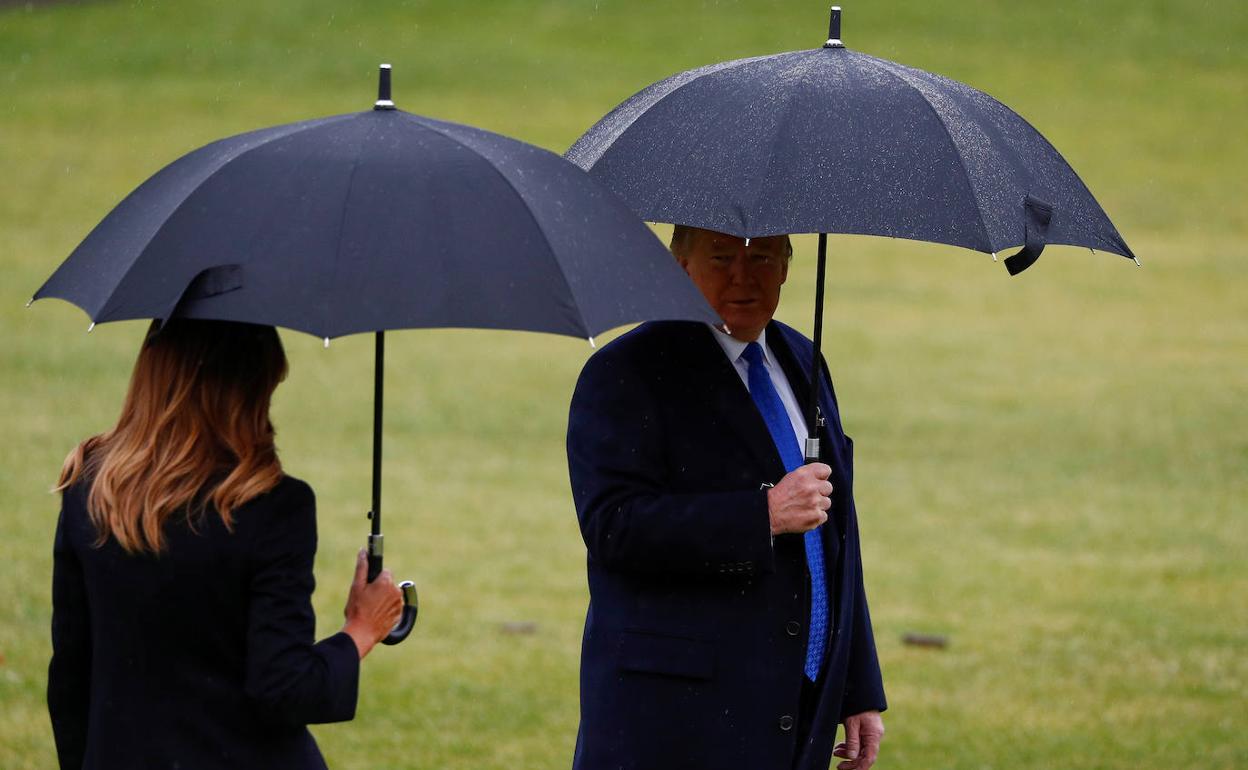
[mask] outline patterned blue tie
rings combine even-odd
[[[750,342],[741,357],[748,363],[748,385],[751,396],[764,420],[784,464],[787,473],[804,464],[804,459],[790,420],[763,361],[762,349],[758,342]],[[824,572],[824,554],[818,528],[804,533],[806,557],[811,580],[810,632],[804,672],[807,678],[814,682],[818,674],[825,650],[827,629],[827,596]]]

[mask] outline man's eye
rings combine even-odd
[[[710,258],[712,262],[719,263],[729,263],[732,259],[732,255],[726,254],[712,254]]]

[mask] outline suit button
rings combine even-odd
[[[799,635],[801,628],[799,621],[792,620],[787,623],[785,627],[787,634],[794,637]]]
[[[793,717],[789,715],[783,715],[779,720],[778,726],[782,731],[787,732],[792,729],[794,722]]]

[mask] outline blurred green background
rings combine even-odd
[[[1247,253],[1248,8],[1239,0],[846,2],[844,37],[850,47],[954,77],[992,94],[1031,121],[1077,169],[1144,263],[1057,247],[1015,280],[985,255],[931,244],[833,236],[825,345],[857,456],[857,487],[868,587],[891,706],[880,768],[1248,767],[1248,292],[1241,274]],[[400,108],[492,129],[562,152],[595,119],[648,82],[711,61],[819,46],[826,35],[826,5],[810,2],[571,1],[100,2],[0,3],[0,413],[0,768],[46,768],[56,764],[43,698],[48,651],[50,548],[58,501],[47,492],[68,449],[115,421],[143,324],[111,324],[86,335],[86,316],[63,302],[22,306],[45,277],[126,192],[177,156],[228,133],[370,107],[378,62],[393,62]],[[422,588],[422,617],[411,640],[367,659],[356,722],[313,729],[334,768],[561,768],[569,765],[576,730],[579,639],[586,598],[582,546],[567,488],[562,442],[571,387],[590,350],[585,341],[515,333],[416,331],[390,335],[386,441],[387,564]],[[316,602],[322,634],[336,630],[368,499],[372,342],[361,336],[330,344],[286,332],[292,371],[275,404],[286,469],[316,486],[322,531]],[[802,237],[779,317],[809,331],[813,241]],[[948,634],[944,651],[903,646],[905,632]]]

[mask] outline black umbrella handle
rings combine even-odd
[[[399,587],[402,592],[404,604],[399,621],[381,642],[387,645],[395,645],[405,640],[413,630],[418,614],[418,595],[413,581],[407,580],[400,583]],[[370,584],[379,576],[383,568],[382,534],[369,535],[367,554],[368,565],[367,580]]]
[[[399,587],[402,591],[404,604],[399,622],[381,642],[387,645],[396,645],[405,640],[413,630],[418,614],[418,597],[414,582],[409,580],[400,582]]]

